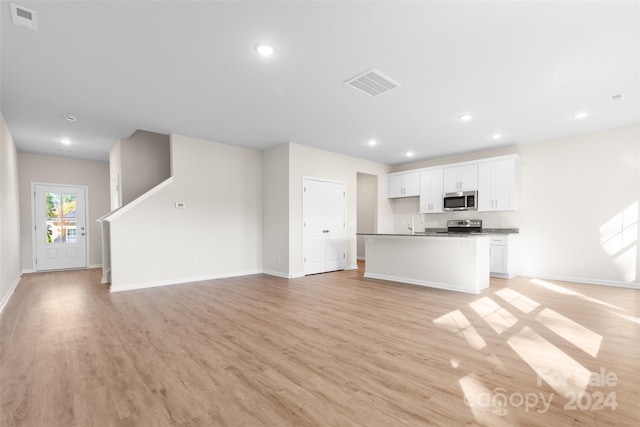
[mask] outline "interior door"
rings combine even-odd
[[[312,274],[337,270],[345,268],[345,195],[344,184],[309,179],[305,179],[303,187],[303,225],[304,229],[303,240],[304,274]]]
[[[333,271],[345,268],[345,199],[344,184],[325,182],[323,187],[324,191],[324,210],[325,238],[325,271]]]
[[[38,271],[86,268],[87,264],[86,200],[86,188],[77,186],[34,184],[34,199],[35,269]]]
[[[312,274],[325,272],[325,232],[323,198],[323,182],[314,180],[305,180],[303,191],[303,225],[304,229],[303,242],[304,274]]]

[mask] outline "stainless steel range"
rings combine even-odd
[[[440,233],[457,234],[482,234],[482,220],[447,220],[447,231]]]

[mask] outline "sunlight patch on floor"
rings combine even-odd
[[[477,379],[471,376],[467,376],[460,378],[459,383],[464,395],[464,401],[466,405],[470,407],[474,417],[477,422],[483,425],[490,425],[493,417],[491,415],[492,392]]]
[[[500,334],[512,327],[518,322],[517,318],[490,298],[488,297],[484,297],[469,304],[469,305],[496,333]]]
[[[630,316],[619,313],[613,312],[614,311],[609,311],[609,313],[611,313],[629,321],[639,324],[640,324],[640,318],[638,317]]]
[[[551,283],[547,281],[539,279],[530,279],[529,281],[534,284],[548,289],[561,294],[575,296],[587,301],[606,306],[620,310],[625,311],[624,309],[600,300],[590,297],[584,295],[580,293],[566,288],[556,284]]]
[[[487,345],[484,340],[460,310],[455,310],[444,315],[434,320],[433,323],[444,328],[450,332],[454,333],[458,336],[463,336],[473,350],[480,350]]]
[[[584,391],[591,376],[591,372],[565,353],[525,325],[519,332],[511,336],[507,341],[510,346],[531,368],[537,374],[539,379],[543,380],[558,393],[563,395],[568,392],[578,393]]]
[[[549,308],[545,308],[536,316],[536,320],[566,340],[593,357],[597,357],[602,341],[602,336],[594,332],[589,329]]]
[[[529,313],[535,310],[540,304],[524,295],[516,291],[509,288],[504,288],[495,292],[495,294],[518,309],[524,313]]]

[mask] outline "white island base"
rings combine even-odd
[[[490,275],[490,237],[486,235],[475,235],[459,236],[400,235],[366,234],[365,239],[365,277],[406,283],[468,293],[477,294],[489,287]]]

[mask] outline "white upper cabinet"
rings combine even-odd
[[[519,173],[519,162],[517,158],[508,158],[479,164],[478,211],[504,211],[517,210]]]
[[[443,213],[443,170],[441,169],[434,170],[422,172],[420,175],[420,212],[425,213]]]
[[[446,193],[466,191],[474,191],[478,190],[478,164],[472,164],[463,166],[444,168],[444,185],[443,192]]]
[[[517,210],[520,170],[520,157],[517,153],[503,156],[413,170],[389,174],[389,198],[396,198],[420,196],[420,213],[432,213],[443,212],[443,194],[468,191],[478,191],[477,203],[479,211],[502,211]]]
[[[404,173],[402,174],[395,174],[389,175],[389,198],[415,197],[420,195],[420,173]]]

